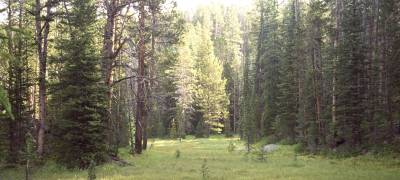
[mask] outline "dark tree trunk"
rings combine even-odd
[[[106,23],[104,27],[103,43],[102,58],[102,77],[104,78],[104,82],[107,88],[107,95],[106,93],[107,101],[107,121],[108,128],[107,138],[107,142],[111,148],[113,145],[114,132],[113,125],[111,117],[112,99],[112,68],[114,59],[113,55],[114,50],[113,46],[114,42],[113,40],[114,36],[116,9],[116,0],[104,0],[104,4],[107,12],[106,13],[107,17],[106,19]]]
[[[35,15],[36,39],[37,51],[39,59],[39,120],[37,142],[37,151],[39,158],[42,158],[44,151],[45,128],[46,112],[46,82],[47,60],[48,38],[50,27],[50,23],[49,23],[51,16],[51,2],[47,0],[46,15],[43,26],[42,27],[41,7],[40,0],[36,0]]]
[[[112,111],[112,100],[113,90],[112,86],[114,85],[112,73],[114,69],[115,65],[116,59],[119,56],[120,52],[126,41],[123,37],[123,32],[125,27],[125,23],[126,19],[121,19],[122,23],[121,27],[117,27],[118,17],[126,17],[122,15],[121,16],[121,12],[126,6],[129,10],[129,6],[130,1],[114,0],[105,0],[103,1],[106,11],[106,22],[104,28],[103,40],[102,57],[101,67],[102,71],[102,75],[105,85],[107,88],[106,96],[107,98],[107,111],[108,109],[107,118],[107,123],[109,128],[107,135],[107,142],[111,148],[112,147],[118,148],[117,141],[115,125],[120,122],[113,122]],[[110,149],[115,157],[118,149]],[[119,116],[117,113],[116,118],[117,121]],[[121,31],[116,31],[119,29]],[[120,82],[121,80],[117,81]]]
[[[143,147],[143,131],[146,131],[145,126],[146,128],[145,116],[146,112],[145,101],[146,101],[145,96],[145,84],[144,80],[145,74],[145,54],[146,50],[145,43],[145,36],[144,38],[145,32],[145,3],[143,0],[139,2],[139,34],[138,57],[138,67],[137,90],[137,102],[136,119],[135,126],[136,124],[135,139],[135,149],[136,153],[141,154]]]

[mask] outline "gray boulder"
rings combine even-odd
[[[272,152],[278,149],[278,145],[274,144],[269,144],[267,145],[266,145],[262,147],[262,151],[267,153]]]

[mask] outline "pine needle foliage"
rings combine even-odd
[[[58,43],[58,49],[63,52],[61,58],[64,63],[64,66],[60,75],[60,81],[58,85],[61,90],[56,94],[62,103],[60,108],[61,114],[55,123],[54,135],[55,139],[54,148],[57,161],[69,168],[79,168],[84,169],[88,168],[91,163],[92,159],[97,163],[102,163],[105,159],[105,154],[106,150],[105,143],[105,119],[106,115],[105,96],[106,94],[105,87],[101,80],[99,64],[99,52],[95,45],[95,37],[96,9],[95,2],[91,0],[74,0],[69,3],[68,15],[64,21],[63,32],[69,34]]]

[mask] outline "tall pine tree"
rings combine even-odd
[[[106,149],[105,144],[105,120],[106,114],[105,94],[105,86],[101,78],[100,69],[99,52],[95,45],[95,36],[96,10],[95,2],[92,0],[74,0],[68,3],[63,29],[68,35],[61,39],[57,46],[62,53],[61,58],[63,62],[63,68],[60,74],[59,91],[57,94],[62,102],[60,109],[61,114],[55,123],[54,136],[54,149],[57,161],[71,168],[87,168],[92,160],[99,163],[104,161]]]

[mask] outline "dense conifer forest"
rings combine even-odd
[[[173,0],[0,0],[0,179],[96,179],[128,179],[233,179],[243,177],[254,179],[394,179],[400,176],[400,67],[400,2],[396,0],[211,0],[204,1]],[[335,163],[351,167],[358,163],[361,167],[348,174]],[[377,166],[381,174],[369,174],[376,172],[368,166]],[[285,173],[278,175],[272,168],[283,169]],[[163,175],[164,167],[173,168],[170,173]],[[176,162],[172,166],[158,161]],[[239,167],[242,162],[249,167]],[[191,165],[199,168],[188,169]]]

